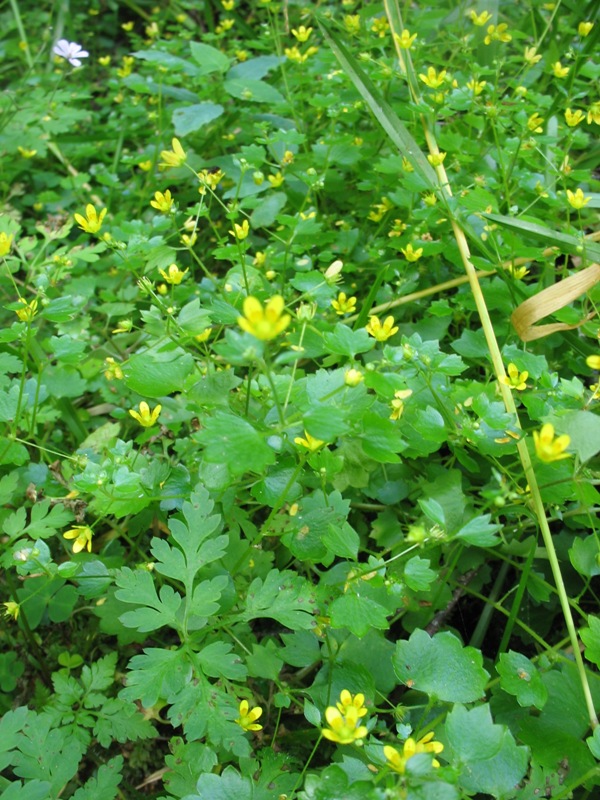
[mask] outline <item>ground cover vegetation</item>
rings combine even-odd
[[[198,800],[339,800],[595,797],[600,783],[598,574],[599,331],[598,130],[600,119],[597,4],[591,1],[322,3],[221,1],[24,3],[12,0],[1,7],[3,95],[0,99],[0,382],[0,496],[2,619],[0,658],[0,791],[6,800],[152,798]]]

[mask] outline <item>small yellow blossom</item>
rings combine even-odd
[[[160,30],[158,25],[155,21],[151,23],[144,28],[146,36],[150,39],[154,39],[158,38],[160,34]]]
[[[247,238],[249,234],[249,223],[247,219],[244,219],[242,224],[234,223],[233,226],[233,230],[228,231],[236,240],[241,242]]]
[[[352,703],[347,705],[343,703],[338,703],[337,707],[333,706],[327,707],[325,711],[325,718],[329,727],[322,730],[323,737],[331,741],[341,744],[348,744],[357,743],[367,735],[368,731],[367,727],[359,724],[362,716],[366,710]]]
[[[600,370],[600,355],[591,355],[586,358],[586,363],[589,368],[596,370]]]
[[[348,298],[344,292],[340,292],[336,300],[335,299],[330,302],[332,306],[338,315],[351,314],[356,310],[357,297],[353,296]]]
[[[226,11],[230,11],[234,9],[235,4],[234,0],[221,0],[221,4],[223,8]]]
[[[405,257],[407,261],[411,262],[415,262],[421,257],[423,253],[423,249],[422,247],[414,249],[410,242],[405,248],[401,248],[401,251]]]
[[[483,41],[487,46],[493,41],[499,41],[505,43],[512,41],[512,36],[507,32],[508,26],[506,23],[502,23],[496,26],[492,24],[487,29],[487,34]]]
[[[425,85],[432,89],[437,89],[444,83],[447,72],[446,70],[442,70],[438,73],[434,67],[429,66],[426,74],[419,74],[420,80],[425,83]]]
[[[280,172],[278,172],[274,175],[268,175],[267,178],[269,182],[273,188],[277,188],[281,186],[285,180],[284,175]]]
[[[400,329],[394,325],[394,318],[390,315],[384,320],[383,325],[377,316],[370,316],[368,324],[364,327],[370,335],[380,342],[384,342],[396,333]]]
[[[384,17],[378,17],[380,18],[375,18],[371,26],[371,31],[376,34],[380,38],[384,38],[388,31],[389,27],[388,20]]]
[[[354,387],[360,384],[364,379],[364,374],[354,368],[351,368],[345,371],[344,378],[344,382],[347,386]]]
[[[117,69],[117,75],[121,78],[126,78],[131,74],[133,70],[133,66],[135,59],[131,56],[123,56],[122,60],[122,64],[121,68]],[[115,97],[115,102],[121,102],[121,100],[117,101]]]
[[[432,166],[435,167],[441,166],[445,160],[446,154],[445,152],[440,152],[427,155],[427,159]]]
[[[102,66],[106,67],[110,65],[111,61],[111,57],[110,55],[106,55],[98,58],[98,63]]]
[[[259,268],[263,267],[266,262],[266,252],[258,251],[255,255],[253,261],[253,265]]]
[[[124,375],[122,370],[119,364],[111,357],[106,357],[104,364],[105,368],[104,375],[105,378],[110,381],[115,380],[119,380],[123,379]]]
[[[6,617],[11,617],[15,620],[17,620],[19,615],[20,609],[20,605],[13,601],[8,601],[1,604],[5,607],[3,613]]]
[[[294,154],[291,150],[286,150],[281,160],[282,167],[283,166],[287,166],[293,163],[294,161]]]
[[[133,327],[133,320],[125,319],[121,321],[116,329],[112,330],[112,333],[116,334],[123,333],[127,333],[131,331]]]
[[[578,33],[580,37],[584,38],[588,36],[594,26],[594,22],[585,21],[581,21],[578,26]]]
[[[252,296],[246,297],[243,304],[243,310],[244,316],[238,318],[238,324],[245,332],[249,333],[262,341],[267,341],[275,338],[287,328],[291,320],[291,315],[283,313],[285,304],[282,296],[276,295],[269,299],[264,307],[258,299]]]
[[[579,186],[574,193],[570,190],[567,190],[567,198],[569,203],[574,209],[579,210],[581,209],[591,201],[592,197],[584,195],[582,190]]]
[[[137,165],[141,170],[145,172],[149,172],[152,168],[152,161],[149,159],[141,162]]]
[[[566,458],[569,458],[571,454],[564,452],[570,443],[570,438],[567,434],[555,437],[553,424],[547,423],[542,426],[540,431],[533,431],[533,436],[537,458],[545,463],[549,463]]]
[[[411,34],[408,29],[404,29],[400,35],[394,33],[394,39],[397,45],[402,49],[410,49],[417,37],[417,33]]]
[[[360,16],[357,14],[353,15],[345,15],[343,21],[346,32],[352,35],[356,35],[360,30]]]
[[[466,88],[470,90],[475,96],[479,96],[482,92],[487,83],[486,81],[477,81],[473,79],[466,84]]]
[[[393,203],[386,197],[382,197],[381,202],[379,203],[373,204],[367,218],[372,221],[379,222],[392,207],[393,209]]]
[[[528,118],[527,124],[527,128],[533,133],[542,133],[543,131],[542,124],[544,120],[542,116],[536,112]]]
[[[84,526],[78,525],[65,532],[62,537],[68,540],[75,540],[72,546],[73,553],[77,554],[86,548],[89,553],[92,549],[92,544],[93,530],[88,526]]]
[[[297,29],[292,29],[291,31],[292,35],[296,38],[296,40],[302,43],[307,42],[312,32],[313,28],[311,27],[306,28],[306,27],[302,25]]]
[[[432,753],[436,756],[443,751],[444,747],[440,742],[432,741],[435,732],[430,732],[416,742],[412,737],[408,739],[404,742],[402,755],[394,748],[390,746],[384,746],[384,755],[390,768],[394,771],[400,774],[404,774],[406,770],[406,763],[410,758],[419,753]],[[434,758],[431,765],[437,769],[441,764]]]
[[[528,66],[532,67],[536,64],[541,60],[542,56],[537,53],[536,47],[532,46],[525,48],[524,55],[524,59]]]
[[[215,34],[219,35],[223,34],[229,31],[235,24],[235,20],[231,18],[223,18],[215,28]]]
[[[245,62],[248,58],[248,54],[247,50],[239,49],[235,51],[235,55],[236,59],[240,62]]]
[[[21,308],[18,308],[15,312],[20,321],[25,322],[31,322],[37,314],[38,302],[35,298],[28,303],[24,298],[19,298],[19,302],[23,304]]]
[[[214,191],[225,175],[225,173],[220,169],[215,170],[202,170],[198,175],[201,185],[199,190],[201,194],[205,193],[201,190],[207,187],[213,191]]]
[[[563,67],[560,61],[558,61],[552,64],[552,69],[553,73],[556,78],[563,78],[567,76],[570,70],[570,67]]]
[[[13,239],[13,234],[7,234],[4,232],[0,232],[0,257],[6,256],[10,251],[12,245]]]
[[[524,391],[527,387],[526,382],[529,374],[526,370],[521,373],[514,363],[509,363],[507,368],[508,376],[500,376],[500,382],[509,387],[518,391]]]
[[[170,212],[174,203],[170,190],[167,189],[165,192],[156,191],[154,195],[154,199],[150,201],[150,205],[161,212],[166,214]]]
[[[422,199],[426,206],[431,207],[435,206],[437,202],[437,197],[435,193],[432,192],[424,194]]]
[[[401,219],[397,218],[393,222],[391,229],[388,233],[388,237],[396,237],[401,236],[404,230],[406,230],[407,226]]]
[[[353,707],[357,709],[358,717],[363,717],[368,713],[368,709],[364,706],[365,696],[361,693],[357,693],[356,695],[352,695],[348,690],[344,689],[340,694],[340,701],[335,704],[341,714],[346,714],[349,708]]]
[[[180,285],[188,270],[187,268],[182,272],[174,262],[168,267],[166,273],[162,268],[159,271],[162,277],[169,285]]]
[[[476,26],[483,27],[493,16],[487,11],[483,11],[479,14],[474,10],[470,10],[468,13],[471,20]]]
[[[195,232],[191,234],[183,234],[181,237],[181,242],[184,246],[188,248],[192,248],[195,244],[197,240],[197,235]]]
[[[76,212],[74,215],[75,220],[78,224],[80,228],[86,232],[93,234],[97,233],[100,229],[104,218],[107,212],[106,208],[101,210],[100,214],[97,213],[94,205],[88,204],[86,207],[86,218]]]
[[[600,126],[600,101],[595,101],[597,102],[592,103],[588,110],[587,117],[587,123],[590,124],[594,123]]]
[[[312,453],[315,452],[323,446],[325,442],[314,437],[312,437],[305,429],[304,433],[304,437],[295,437],[294,443],[308,450]]]
[[[209,339],[212,332],[212,328],[208,327],[199,334],[194,337],[197,342],[202,343],[206,342]]]
[[[389,418],[393,420],[398,420],[402,416],[404,409],[404,400],[411,396],[413,392],[409,389],[404,390],[399,390],[394,393],[394,397],[390,403],[392,411]]]
[[[37,154],[37,150],[33,149],[28,149],[18,145],[18,151],[21,156],[26,159],[31,159]]]
[[[239,707],[239,717],[234,721],[245,731],[257,731],[262,730],[262,725],[255,723],[262,716],[263,710],[262,708],[257,706],[250,709],[249,704],[247,700],[241,700]]]
[[[508,264],[504,266],[506,270],[515,280],[522,280],[530,271],[526,266],[522,266],[518,267],[513,264]]]
[[[128,22],[121,24],[121,27],[124,31],[129,32],[133,29],[134,25],[134,21],[128,21]]]
[[[129,414],[141,425],[144,427],[152,427],[156,422],[160,414],[162,407],[160,404],[156,406],[154,410],[150,411],[148,404],[143,400],[139,405],[139,412],[133,409],[129,409]]]
[[[586,117],[585,113],[579,109],[574,111],[569,108],[565,112],[565,121],[569,127],[574,127],[580,124]]]
[[[165,168],[179,167],[185,163],[187,156],[178,139],[174,137],[172,140],[172,150],[163,150],[160,155],[161,161],[159,165]]]

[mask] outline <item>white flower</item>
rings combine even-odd
[[[89,56],[88,52],[82,49],[80,45],[74,42],[69,42],[65,39],[58,40],[53,48],[53,53],[58,56],[67,59],[71,65],[77,67],[81,66],[81,59]]]

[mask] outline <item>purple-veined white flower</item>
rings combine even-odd
[[[77,67],[81,66],[81,59],[89,56],[88,52],[82,49],[80,45],[74,42],[70,42],[65,39],[59,39],[53,47],[53,53],[58,56],[67,59],[72,66]]]

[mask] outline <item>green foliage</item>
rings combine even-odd
[[[545,338],[523,342],[513,324],[515,309],[565,277],[577,281],[597,269],[598,163],[598,27],[594,3],[427,4],[242,2],[181,3],[40,5],[35,14],[12,0],[2,13],[3,93],[0,99],[0,288],[3,296],[0,340],[0,509],[3,629],[0,662],[0,794],[8,800],[109,800],[113,798],[293,800],[438,800],[594,797],[600,785],[600,736],[594,709],[600,707],[600,627],[595,580],[599,573],[598,285],[591,282],[547,321],[564,326]],[[54,52],[55,38],[82,39],[81,67]]]

